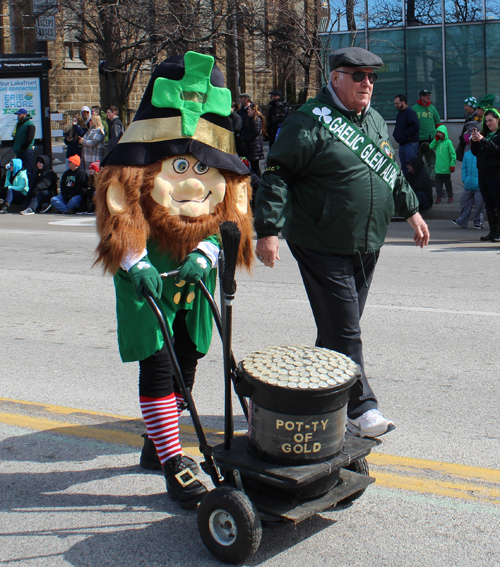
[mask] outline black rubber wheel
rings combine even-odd
[[[353,462],[349,465],[344,468],[353,472],[367,476],[369,476],[369,466],[367,460],[364,458],[362,458]],[[347,504],[352,502],[356,500],[362,496],[365,491],[365,489],[356,492],[342,500],[339,504]]]
[[[232,487],[219,487],[207,494],[199,505],[197,518],[199,532],[203,542],[211,553],[218,559],[226,563],[235,564],[239,563],[255,553],[260,545],[262,534],[262,525],[257,511],[248,497],[241,491]]]

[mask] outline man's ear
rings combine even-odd
[[[123,212],[125,208],[125,192],[123,187],[120,183],[112,182],[108,188],[106,196],[106,200],[108,208],[110,214],[118,214]]]
[[[246,181],[242,181],[236,185],[235,189],[236,197],[236,207],[238,211],[242,214],[247,214],[248,210],[248,185]]]
[[[340,76],[341,74],[335,70],[331,72],[330,77],[331,82],[334,87],[338,87],[338,83],[340,79]]]

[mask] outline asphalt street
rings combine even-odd
[[[23,217],[14,213],[0,218],[0,329],[3,355],[0,367],[0,565],[58,567],[212,566],[221,564],[205,549],[198,535],[195,512],[181,510],[165,494],[163,477],[138,467],[142,427],[137,397],[137,364],[122,364],[117,351],[113,283],[92,265],[96,238],[94,218],[51,214]],[[490,567],[500,565],[498,534],[500,515],[499,428],[495,412],[500,404],[498,267],[500,246],[478,241],[484,231],[458,229],[448,220],[429,220],[432,244],[425,250],[415,248],[408,223],[392,223],[377,266],[362,322],[366,368],[383,410],[398,426],[370,456],[370,468],[377,480],[352,507],[332,509],[299,524],[265,528],[260,549],[245,565],[272,567],[290,566]],[[239,274],[235,304],[233,347],[237,360],[265,346],[315,343],[315,326],[295,262],[283,240],[280,261],[273,270],[256,264],[253,275]],[[221,347],[216,337],[209,353],[200,364],[194,392],[198,410],[213,440],[223,426]],[[189,417],[182,417],[183,444],[189,454],[198,455]],[[245,430],[243,415],[235,403],[237,430]]]

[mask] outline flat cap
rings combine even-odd
[[[281,91],[278,89],[276,89],[270,92],[269,93],[270,96],[277,96],[281,97],[282,95]]]
[[[422,96],[424,96],[432,94],[432,91],[431,91],[427,89],[423,89],[419,91],[419,97]]]
[[[340,67],[365,67],[378,68],[383,65],[382,59],[378,56],[365,49],[357,47],[350,47],[337,50],[331,53],[329,58],[330,72]]]

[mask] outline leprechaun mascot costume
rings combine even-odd
[[[144,286],[156,300],[174,337],[174,349],[187,386],[193,386],[197,362],[209,349],[212,332],[212,317],[208,303],[195,285],[201,278],[213,294],[216,281],[216,269],[220,248],[219,223],[227,220],[236,222],[242,234],[237,264],[250,270],[253,254],[248,169],[236,155],[234,136],[230,126],[231,94],[224,86],[223,76],[211,56],[189,52],[182,56],[169,58],[155,69],[134,120],[110,155],[104,160],[96,194],[97,229],[101,238],[95,254],[106,272],[113,273],[116,292],[119,350],[123,362],[139,361],[139,392],[141,409],[150,439],[154,442],[166,480],[168,493],[184,507],[195,505],[207,491],[190,471],[197,470],[196,463],[183,455],[179,439],[178,417],[184,406],[184,401],[174,382],[174,371],[156,319],[141,293]],[[163,281],[158,274],[180,268],[177,278]]]

